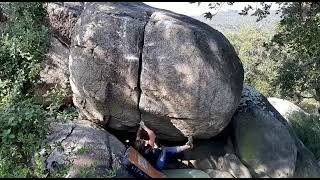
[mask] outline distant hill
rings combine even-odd
[[[245,16],[239,15],[237,10],[230,10],[228,11],[224,11],[218,12],[218,14],[213,17],[212,20],[206,18],[202,16],[192,16],[192,17],[205,23],[223,33],[230,32],[237,32],[239,31],[241,26],[254,26],[262,30],[270,32],[272,34],[274,34],[275,29],[276,25],[280,20],[280,15],[275,14],[275,11],[272,11],[268,17],[258,22],[256,22],[257,17],[249,15]]]

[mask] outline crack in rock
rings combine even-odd
[[[142,64],[142,59],[144,44],[145,44],[144,40],[146,27],[149,21],[150,16],[144,25],[142,35],[142,39],[140,44],[139,45],[141,46],[139,59],[138,73],[137,88],[138,98],[137,107],[139,114],[139,121],[143,120],[142,119],[141,117],[142,113],[139,106],[140,106],[141,95],[142,93],[141,84],[141,80]]]
[[[191,118],[175,117],[172,117],[168,116],[168,118],[172,119],[181,120],[195,120]]]
[[[49,158],[52,154],[54,152],[58,149],[56,148],[59,148],[59,146],[56,146],[55,144],[51,145],[55,147],[52,149],[50,149],[51,151],[48,155],[46,159],[45,160],[45,166],[47,169],[51,169],[49,168],[48,167],[48,166],[51,167],[51,163],[49,166],[48,160]],[[64,141],[71,135],[76,127],[75,123],[74,125],[73,123],[70,131],[61,141],[57,141],[57,143],[62,144],[63,142]]]

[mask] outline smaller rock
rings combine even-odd
[[[47,164],[46,168],[52,171],[55,169],[59,169],[59,167],[61,167],[68,162],[65,161],[67,160],[67,156],[65,155],[61,149],[57,148],[55,148],[50,154],[48,158],[46,160],[46,164]]]
[[[115,177],[131,177],[121,163],[122,157],[125,151],[125,146],[115,137],[103,129],[91,122],[86,120],[79,120],[77,121],[62,123],[54,123],[51,125],[50,132],[47,139],[47,143],[51,148],[50,152],[46,152],[50,155],[45,159],[46,167],[50,172],[60,171],[61,167],[68,167],[67,174],[64,176],[69,178],[86,176],[101,177],[107,176],[107,172],[113,172]],[[46,153],[41,152],[42,155]],[[85,171],[85,175],[82,173]]]
[[[289,122],[290,122],[289,118],[291,114],[296,113],[303,113],[307,115],[310,115],[307,113],[299,107],[289,101],[283,99],[275,98],[268,98],[268,100],[273,107]]]
[[[219,157],[218,160],[217,165],[217,169],[219,169],[228,172],[233,176],[237,178],[252,178],[252,177],[247,167],[246,168],[235,154],[231,154],[227,153],[224,157]]]
[[[234,178],[230,173],[226,172],[213,169],[206,169],[208,170],[203,170],[212,178]]]
[[[278,116],[276,110],[273,110],[270,104],[263,95],[253,89],[250,86],[244,85],[239,107],[232,120],[235,137],[235,148],[238,155],[242,162],[246,164],[250,171],[253,177],[267,176],[275,178],[278,177],[291,177],[294,175],[297,153],[297,148],[294,138],[284,123],[288,124],[285,120],[281,121],[282,115]]]

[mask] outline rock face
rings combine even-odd
[[[275,178],[278,177],[292,177],[294,173],[297,151],[294,140],[284,125],[280,122],[277,119],[267,108],[264,104],[267,103],[262,100],[261,95],[250,87],[246,85],[244,86],[238,112],[235,114],[233,123],[235,131],[235,144],[237,152],[242,161],[255,173],[255,177],[267,176]]]
[[[62,44],[61,43],[57,38],[53,37],[52,36],[50,43],[49,49],[46,56],[46,60],[42,63],[42,69],[40,73],[40,80],[47,83],[48,84],[57,84],[61,86],[65,86],[65,85],[69,80],[69,68],[68,64],[69,53],[69,49]]]
[[[319,177],[319,168],[313,155],[303,144],[296,135],[290,125],[272,105],[268,101],[265,97],[247,85],[244,85],[239,107],[233,119],[233,123],[235,134],[235,145],[237,154],[241,160],[249,169],[254,177]]]
[[[86,118],[103,123],[112,128],[120,130],[133,130],[140,120],[144,120],[149,127],[155,130],[158,138],[174,140],[184,140],[185,136],[192,135],[196,138],[209,138],[219,133],[229,122],[239,102],[242,88],[243,76],[243,68],[233,48],[225,37],[221,33],[202,23],[189,17],[150,7],[142,3],[118,3],[100,2],[98,3],[86,3],[83,11],[74,29],[72,40],[71,55],[69,60],[70,74],[70,81],[74,97],[75,104]]]
[[[44,104],[48,104],[45,100],[46,93],[55,87],[60,88],[67,88],[70,92],[69,79],[69,67],[68,63],[69,59],[69,49],[55,37],[51,35],[50,40],[49,48],[45,60],[41,64],[40,78],[38,82],[33,85],[33,90],[37,103]]]
[[[51,172],[56,171],[60,166],[70,165],[66,177],[81,177],[80,171],[85,171],[89,172],[92,171],[95,176],[98,177],[104,176],[108,170],[114,170],[117,177],[129,177],[129,176],[124,168],[121,164],[121,158],[125,150],[125,146],[115,137],[104,130],[98,127],[89,121],[83,120],[82,121],[63,123],[57,123],[52,126],[47,141],[51,148],[51,152],[46,152],[47,156],[44,155],[47,169]],[[59,146],[56,144],[62,144]],[[43,151],[42,154],[46,154]]]
[[[51,83],[63,85],[69,80],[69,48],[71,44],[71,36],[73,28],[81,13],[83,9],[84,3],[82,2],[55,2],[53,3],[48,3],[47,8],[48,16],[48,20],[51,27],[53,31],[53,34],[50,40],[50,46],[48,51],[46,60],[43,64],[43,69],[40,74],[41,80],[47,83],[51,84]]]
[[[142,93],[139,107],[143,110],[142,119],[148,122],[162,134],[170,134],[169,129],[163,128],[162,123],[166,121],[171,123],[185,135],[194,135],[199,138],[209,138],[219,133],[229,122],[239,102],[240,93],[243,79],[243,71],[238,58],[235,53],[233,48],[222,34],[206,25],[188,17],[174,14],[159,12],[154,12],[146,25],[142,61],[141,84]],[[155,122],[154,123],[154,119],[159,119]]]
[[[204,171],[212,178],[234,178],[230,173],[226,172],[213,169],[208,169]]]
[[[69,49],[71,42],[71,35],[73,27],[82,11],[84,3],[80,2],[56,2],[52,3],[48,3],[46,9],[48,14],[47,19],[54,33],[50,35],[50,42],[48,51],[46,55],[46,59],[42,63],[40,74],[40,81],[36,84],[34,84],[33,91],[36,98],[37,103],[43,104],[47,104],[44,97],[48,90],[49,90],[56,86],[59,88],[66,88],[71,89],[68,87],[69,77],[69,56],[70,52]]]
[[[54,35],[62,42],[67,46],[69,47],[71,43],[71,36],[73,28],[75,24],[83,9],[84,3],[85,2],[55,2],[53,3],[48,3],[47,8],[47,10],[49,22],[54,32]]]
[[[236,143],[241,159],[253,169],[257,175],[267,175],[271,177],[291,177],[294,173],[296,157],[296,148],[294,142],[289,133],[284,126],[269,114],[260,109],[253,107],[242,113],[238,113],[235,117],[237,119],[235,122],[235,129]]]
[[[251,175],[247,167],[245,167],[236,155],[232,152],[228,152],[228,148],[221,142],[204,142],[200,143],[195,143],[194,148],[190,151],[185,152],[184,159],[190,160],[195,168],[201,170],[205,171],[212,177],[222,177],[227,176],[225,177],[246,178],[251,178]]]
[[[218,169],[222,169],[227,172],[228,172],[233,176],[237,178],[252,178],[252,177],[247,167],[243,165],[241,161],[239,159],[235,154],[231,154],[227,153],[224,157],[220,157],[218,160],[219,167],[218,168]]]
[[[315,159],[313,154],[305,147],[304,147],[302,143],[301,142],[301,147],[300,145],[298,153],[297,157],[296,168],[294,175],[294,178],[320,178],[320,165]]]

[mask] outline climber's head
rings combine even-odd
[[[139,139],[135,141],[134,145],[135,149],[141,153],[141,151],[142,153],[145,147],[145,141],[141,139]]]

